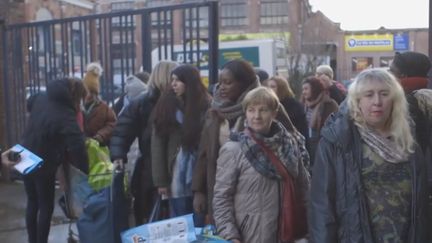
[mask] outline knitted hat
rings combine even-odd
[[[96,62],[91,63],[87,65],[87,70],[84,76],[83,81],[84,85],[88,91],[89,93],[98,94],[99,94],[100,88],[100,83],[99,79],[102,74],[103,70],[100,64]]]
[[[323,74],[327,76],[331,79],[333,79],[334,75],[333,70],[331,67],[332,66],[326,65],[321,65],[316,68],[316,73],[319,74]]]
[[[408,51],[403,53],[396,52],[394,58],[394,59],[392,64],[398,68],[400,72],[408,77],[427,77],[429,70],[431,67],[431,63],[428,57],[421,53]]]
[[[254,70],[259,79],[259,80],[262,84],[265,80],[269,79],[269,75],[264,69],[258,68],[254,68]]]
[[[147,88],[147,84],[143,83],[139,78],[133,75],[129,75],[125,81],[125,91],[128,98],[130,100],[134,98],[145,91]]]

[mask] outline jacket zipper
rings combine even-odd
[[[416,236],[416,209],[415,204],[417,200],[416,199],[416,176],[416,167],[415,162],[413,162],[411,168],[410,172],[411,176],[412,190],[411,212],[411,217],[412,221],[411,225],[412,225],[412,231],[413,242],[415,242]],[[410,159],[410,163],[412,160],[413,159]]]

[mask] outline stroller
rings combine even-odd
[[[70,220],[68,238],[69,243],[79,242],[83,243],[94,242],[121,243],[120,234],[123,230],[128,229],[128,201],[124,187],[124,181],[125,173],[123,169],[114,168],[112,171],[112,178],[111,182],[108,186],[97,191],[93,190],[87,179],[92,176],[107,176],[108,173],[91,175],[87,176],[72,165],[64,166],[65,174],[69,185],[62,198],[60,198],[59,203],[66,216]],[[77,226],[78,234],[73,231],[72,226],[75,222]]]

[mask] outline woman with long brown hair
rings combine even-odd
[[[308,124],[308,149],[312,164],[313,164],[316,147],[319,141],[320,133],[322,127],[323,127],[326,120],[330,114],[338,110],[338,105],[334,100],[330,98],[325,90],[323,85],[319,79],[312,76],[307,78],[303,81],[302,90],[302,98],[305,105],[306,117]]]
[[[202,127],[204,119],[204,115],[209,105],[210,97],[206,89],[201,80],[199,70],[192,65],[184,64],[174,69],[171,74],[171,89],[164,93],[158,101],[154,109],[152,116],[154,117],[151,143],[152,167],[152,176],[154,184],[158,189],[158,191],[161,196],[170,198],[170,202],[173,216],[182,215],[193,212],[192,201],[192,187],[191,189],[193,167],[196,161],[196,155],[200,138],[200,131]]]

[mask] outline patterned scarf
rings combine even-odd
[[[212,101],[211,108],[216,110],[226,119],[231,120],[243,115],[243,111],[241,103],[248,92],[253,89],[261,85],[258,80],[255,80],[252,84],[248,86],[244,92],[239,97],[236,102],[228,101],[230,100],[222,99],[220,96],[220,92],[219,85],[216,86],[216,90]]]
[[[382,158],[386,161],[393,163],[397,163],[406,162],[408,158],[408,154],[402,151],[396,143],[392,140],[381,136],[372,130],[364,127],[360,125],[356,124],[357,127],[363,141],[376,153]]]
[[[272,137],[264,137],[247,128],[244,132],[237,134],[237,138],[241,145],[241,149],[244,153],[247,159],[257,172],[266,177],[278,181],[280,188],[280,192],[279,233],[279,242],[294,242],[294,240],[303,237],[307,232],[306,210],[303,193],[308,191],[309,187],[309,183],[302,183],[304,177],[300,175],[305,169],[301,163],[303,158],[305,165],[309,159],[308,154],[304,146],[303,136],[297,136],[296,130],[292,134],[288,132],[280,122],[274,122],[271,128]]]
[[[293,178],[297,178],[299,171],[299,163],[303,160],[307,169],[308,166],[309,156],[304,146],[304,138],[298,133],[290,133],[285,129],[281,123],[274,121],[271,127],[272,135],[271,137],[265,137],[259,134],[254,133],[255,137],[260,140],[273,151],[276,156],[282,161]],[[280,180],[282,176],[280,176],[268,157],[258,144],[248,135],[248,132],[254,132],[249,129],[247,129],[248,131],[237,133],[235,132],[231,133],[231,140],[240,142],[242,151],[245,153],[245,156],[257,172],[266,177],[271,179]]]

